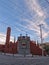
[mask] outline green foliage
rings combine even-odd
[[[49,56],[49,46],[47,44],[44,48],[46,51]]]

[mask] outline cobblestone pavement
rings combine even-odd
[[[1,55],[0,53],[0,65],[49,65],[49,57],[41,57],[43,56],[37,57],[30,57],[32,56],[28,57],[25,57],[21,56],[23,57],[9,55]]]

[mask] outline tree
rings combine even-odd
[[[46,51],[49,56],[49,46],[47,44],[44,48]]]

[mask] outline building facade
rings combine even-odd
[[[21,54],[30,54],[30,37],[28,36],[19,36],[17,42],[18,40],[18,53]]]
[[[9,26],[7,29],[6,40],[6,41],[5,45],[1,45],[0,43],[0,52],[6,53],[17,54],[25,54],[23,55],[27,54],[38,55],[42,55],[42,49],[37,45],[35,41],[31,41],[29,36],[25,35],[27,36],[22,36],[21,34],[18,38],[17,42],[16,43],[14,39],[14,43],[10,41],[11,28]],[[46,55],[46,51],[45,50],[43,51],[44,55]]]

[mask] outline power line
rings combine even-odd
[[[17,32],[19,28],[15,26],[17,25],[12,25],[4,22],[0,22],[6,25],[10,25],[11,26],[16,30],[17,28]],[[26,30],[22,30],[20,29],[19,31],[30,34],[31,36],[32,34]]]
[[[7,3],[4,2],[6,6],[7,5],[6,7],[8,10],[9,6],[7,5]],[[18,7],[20,13],[21,12],[22,13],[22,10],[20,10],[20,7]],[[14,17],[16,13],[14,15],[10,13]],[[13,26],[12,24],[13,27],[16,26],[16,25]],[[13,3],[16,6],[16,4]],[[24,30],[21,30],[21,31],[24,31]],[[21,15],[22,17],[23,15]],[[11,6],[10,6],[11,9]],[[11,1],[12,2],[12,1]],[[7,6],[8,6],[8,7]]]
[[[48,0],[44,0],[48,3],[49,5],[49,1]]]
[[[4,8],[5,7],[7,10],[8,8],[13,8],[10,6],[7,5],[7,3],[5,3],[5,1],[2,1],[2,3],[4,3],[5,5],[2,4]],[[22,10],[20,9],[20,7],[15,7],[18,8],[19,12],[21,12],[21,16],[23,16],[22,14]],[[11,0],[10,3],[12,2],[12,4],[14,4],[14,6],[18,6],[14,3]],[[10,10],[11,11],[15,13],[16,16],[16,13],[14,12],[14,9]],[[23,14],[27,14],[26,11]],[[15,9],[15,11],[17,11],[17,9]],[[12,15],[14,17],[14,14]],[[26,15],[24,15],[25,17]],[[10,13],[11,14],[11,12]],[[6,6],[5,5],[6,5]]]

